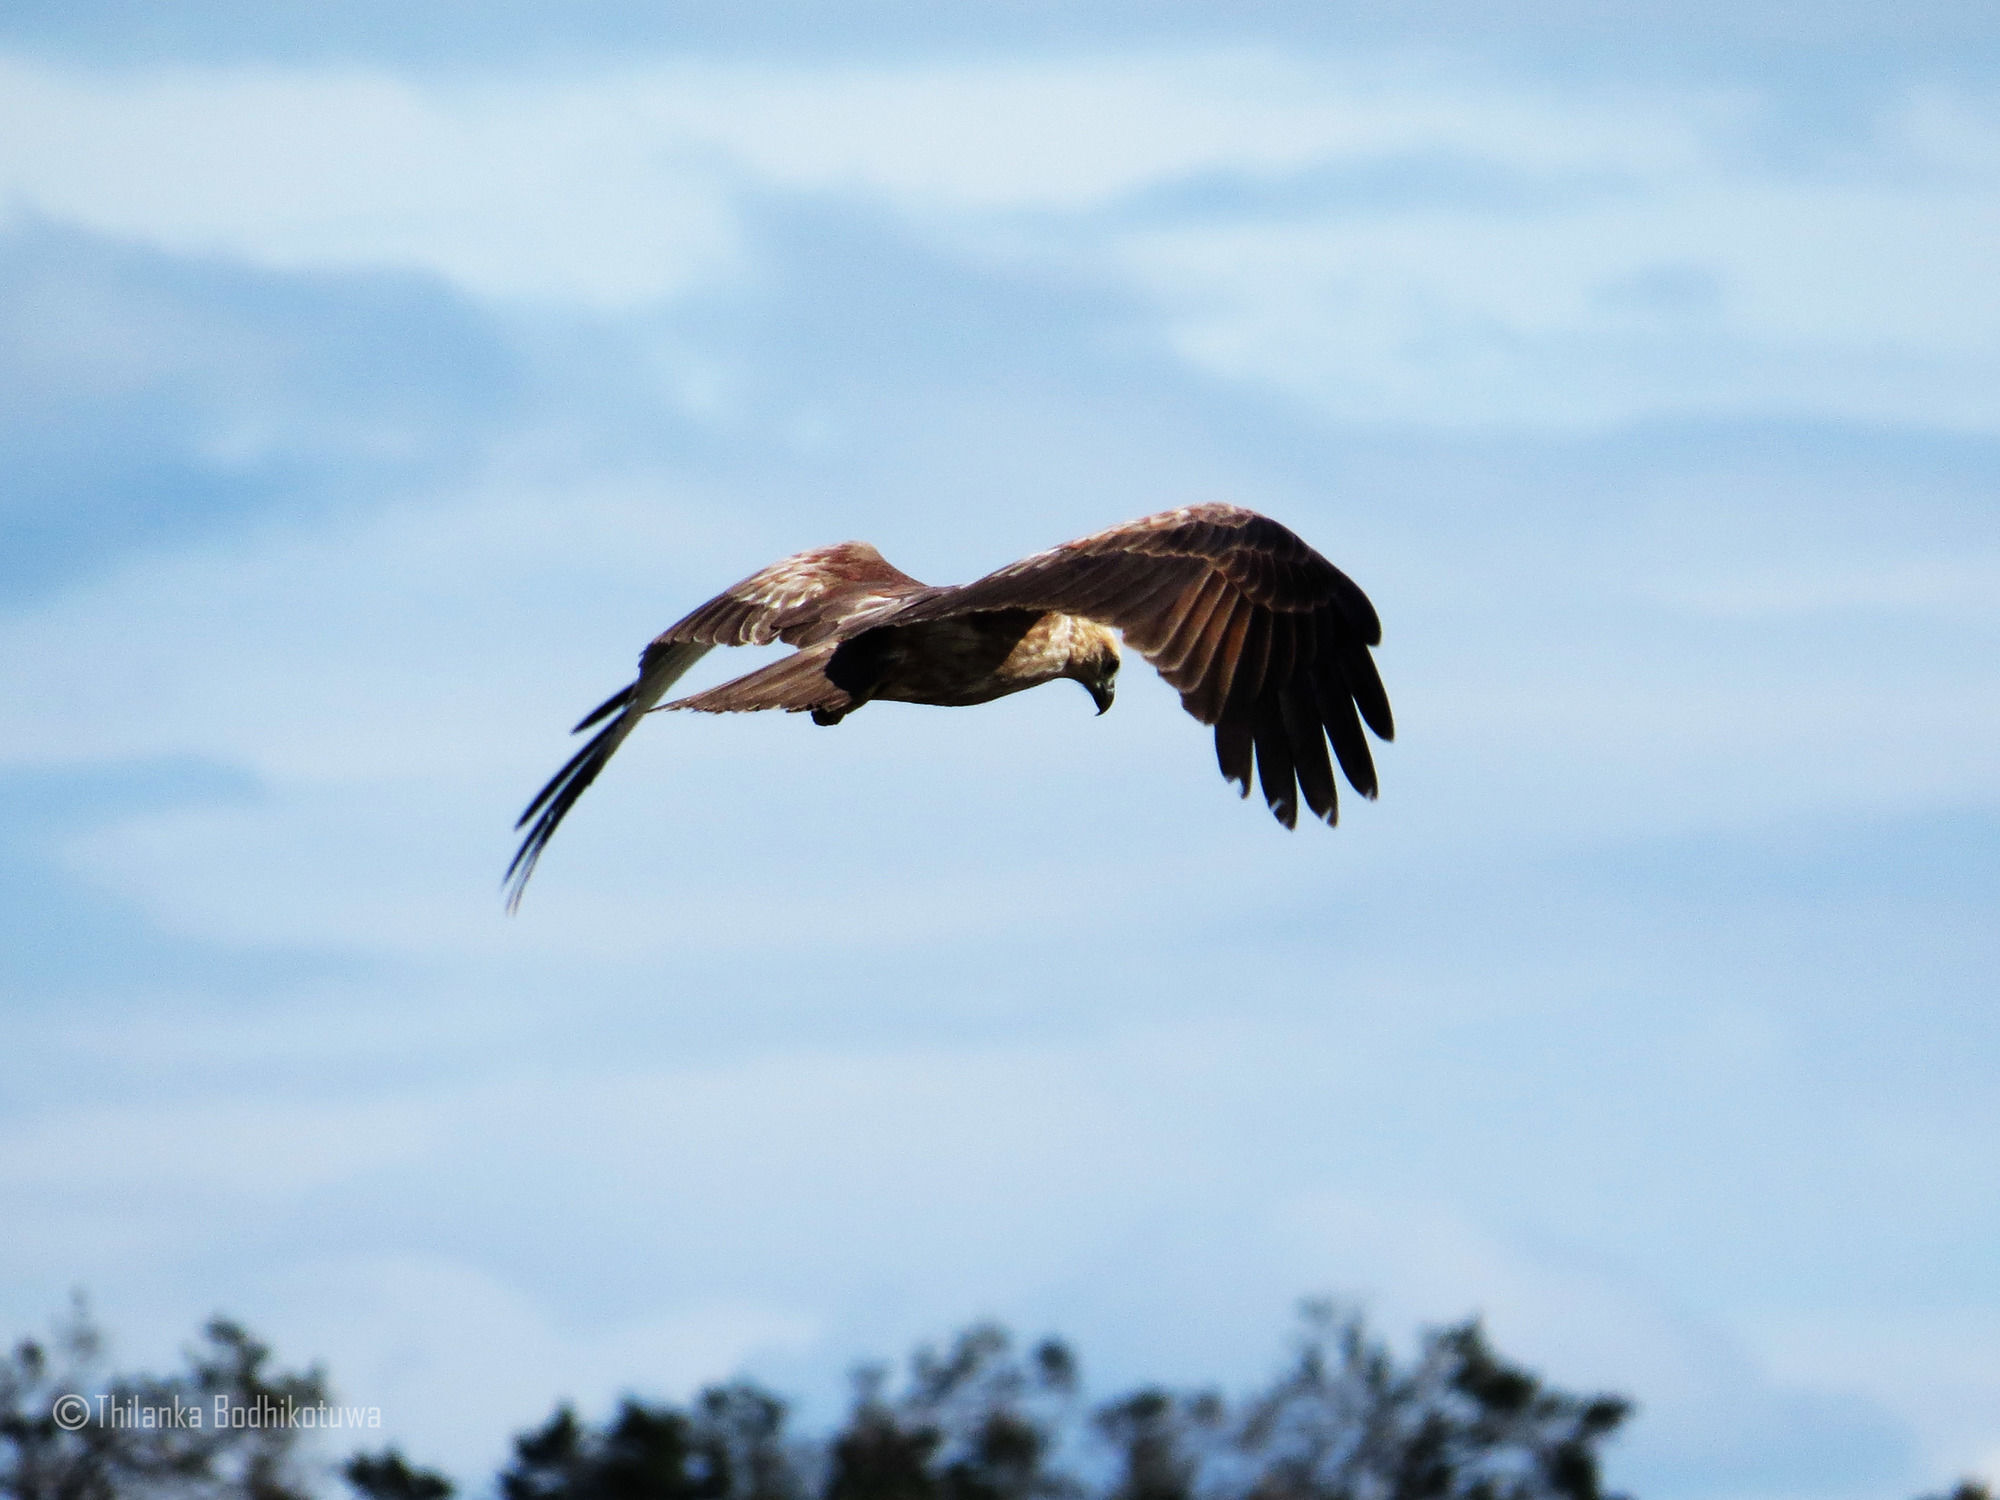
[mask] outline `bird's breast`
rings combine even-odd
[[[906,626],[880,626],[843,643],[827,666],[827,676],[839,686],[859,696],[942,706],[967,706],[987,702],[1065,675],[1070,648],[1065,616],[1027,611],[994,611]]]

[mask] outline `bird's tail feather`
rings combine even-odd
[[[503,876],[509,912],[518,909],[526,884],[557,827],[643,717],[690,667],[711,649],[707,644],[688,642],[655,643],[642,655],[639,679],[591,712],[577,727],[579,732],[618,710],[617,716],[566,762],[533,799],[514,826],[529,829]]]

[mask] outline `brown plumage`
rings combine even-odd
[[[557,826],[643,716],[659,708],[719,712],[784,709],[831,725],[874,698],[958,707],[979,704],[1062,677],[1083,683],[1103,713],[1112,701],[1120,634],[1180,692],[1186,711],[1213,728],[1220,770],[1247,795],[1253,768],[1272,812],[1288,829],[1296,824],[1298,798],[1329,824],[1338,819],[1333,760],[1363,796],[1376,795],[1376,777],[1363,725],[1385,741],[1394,738],[1390,706],[1368,649],[1381,639],[1377,614],[1359,587],[1281,524],[1239,507],[1211,503],[1160,513],[1063,544],[959,587],[928,587],[889,565],[872,546],[853,542],[803,552],[773,564],[701,606],[646,646],[636,680],[583,718],[576,731],[610,720],[543,788],[515,826],[529,829],[506,874],[511,910]],[[714,646],[777,642],[800,648],[779,662],[689,697],[661,703],[673,683]]]

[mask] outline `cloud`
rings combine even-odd
[[[695,152],[701,144],[633,118],[648,90],[547,85],[522,90],[510,80],[428,86],[363,71],[169,70],[135,83],[8,62],[0,65],[1,182],[7,196],[43,215],[191,254],[225,253],[277,268],[419,269],[442,274],[477,293],[622,305],[673,290],[729,249],[726,216]]]
[[[181,257],[29,219],[0,234],[0,510],[8,541],[0,557],[0,605],[31,599],[107,568],[133,553],[228,531],[250,521],[299,517],[345,503],[380,504],[418,484],[435,484],[508,417],[515,397],[513,355],[478,314],[435,282],[407,274],[277,275],[222,261]]]
[[[135,996],[257,995],[342,968],[332,953],[287,951],[258,939],[237,946],[218,946],[165,931],[148,920],[142,904],[129,902],[76,871],[68,857],[71,842],[90,830],[140,821],[169,809],[185,813],[254,802],[258,791],[250,778],[221,765],[168,757],[106,765],[0,772],[0,986],[24,1026],[32,1016],[58,1014],[64,1005],[119,1005]],[[31,1076],[9,1076],[17,1098],[27,1100],[36,1090]]]
[[[2000,369],[1988,359],[2000,310],[1982,231],[1995,203],[1994,155],[1979,147],[1976,162],[1925,146],[1929,105],[1921,100],[1880,120],[1881,152],[1924,159],[1909,183],[1866,170],[1849,180],[1800,180],[1750,168],[1728,146],[1740,128],[1718,123],[1686,161],[1603,160],[1626,180],[1495,208],[1440,200],[1393,203],[1364,214],[1346,207],[1274,222],[1266,215],[1135,226],[1106,247],[1165,311],[1174,346],[1194,362],[1236,378],[1268,382],[1352,420],[1490,425],[1602,425],[1665,412],[1793,416],[1810,413],[1875,422],[1988,430]],[[1699,296],[1659,297],[1668,285],[1699,288]]]
[[[1395,52],[1350,57],[1224,50],[1105,58],[863,64],[646,63],[525,82],[495,74],[406,77],[358,69],[174,68],[111,76],[7,63],[0,184],[33,212],[109,234],[281,268],[420,268],[477,295],[623,311],[723,285],[747,273],[745,197],[806,194],[885,207],[950,254],[1080,271],[1153,307],[1167,346],[1203,369],[1271,386],[1343,419],[1446,425],[1600,425],[1663,412],[1807,414],[1985,430],[1999,404],[2000,302],[1988,223],[2000,185],[2000,134],[1972,97],[1931,85],[1877,101],[1854,159],[1806,172],[1752,149],[1782,101],[1752,89],[1552,87],[1468,62],[1442,66]],[[1701,297],[1634,296],[1664,276],[1700,279]]]

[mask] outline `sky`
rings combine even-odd
[[[0,1312],[10,1338],[45,1328],[82,1287],[123,1365],[164,1365],[212,1312],[233,1314],[474,1488],[559,1397],[601,1414],[622,1390],[668,1399],[746,1371],[832,1421],[850,1368],[987,1316],[1073,1339],[1099,1392],[1146,1380],[1248,1387],[1281,1361],[1298,1298],[1345,1297],[1394,1339],[1478,1312],[1501,1348],[1568,1388],[1625,1391],[1640,1413],[1609,1451],[1612,1483],[1664,1500],[1903,1496],[2000,1467],[2000,439],[2000,29],[1987,6],[1067,4],[153,4],[69,1],[0,15]],[[512,920],[498,891],[516,814],[653,633],[731,581],[799,548],[860,537],[917,577],[948,583],[1125,518],[1208,499],[1253,506],[1289,524],[1369,590],[1399,737],[1378,752],[1383,794],[1289,835],[1217,778],[1207,736],[1135,660],[1107,717],[1065,684],[964,713],[875,704],[833,730],[770,716],[649,723],[578,806]]]

